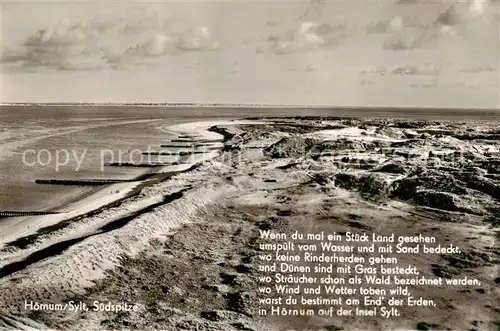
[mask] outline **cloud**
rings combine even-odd
[[[398,16],[393,18],[389,20],[385,20],[380,22],[370,23],[367,25],[366,30],[369,34],[376,33],[386,33],[396,31],[400,31],[406,26],[408,26],[408,23],[404,21],[401,17]]]
[[[109,15],[99,16],[76,20],[64,19],[53,26],[41,29],[26,38],[23,43],[14,49],[2,50],[2,63],[19,68],[41,68],[57,70],[98,70],[110,67],[115,68],[133,64],[152,57],[158,57],[178,52],[215,50],[220,46],[207,26],[184,27],[180,28],[172,27],[169,21],[163,19],[155,13],[140,12],[127,16],[118,17]]]
[[[487,0],[471,0],[467,1],[458,1],[449,6],[448,10],[442,13],[442,14],[438,19],[436,23],[443,25],[450,25],[450,26],[467,23],[482,16],[486,13],[492,2]]]
[[[164,34],[159,33],[155,33],[150,36],[144,43],[131,47],[127,48],[126,54],[130,55],[139,56],[160,56],[165,55],[171,52],[175,46],[175,40],[171,37]]]
[[[261,38],[249,37],[253,32],[246,31],[242,25],[233,31],[229,28],[224,28],[224,20],[235,22],[234,17],[229,17],[206,24],[189,24],[184,16],[165,18],[169,13],[159,11],[153,12],[141,7],[120,16],[111,14],[88,17],[75,20],[63,19],[56,24],[39,30],[26,38],[22,45],[23,50],[18,51],[14,56],[4,56],[4,63],[21,67],[72,70],[82,70],[112,67],[117,68],[142,63],[148,59],[192,51],[211,51],[225,49],[229,46],[253,43],[257,41],[257,52],[269,52],[280,55],[336,48],[341,40],[351,35],[345,24],[336,24],[331,17],[322,17],[318,4],[311,6],[305,3],[306,13],[292,26],[283,23],[282,17],[275,17],[279,22],[273,22],[275,29],[270,24],[266,27],[265,20],[258,22],[253,26]],[[223,27],[214,33],[213,26]],[[245,15],[241,10],[233,15]]]
[[[280,55],[299,53],[337,48],[339,45],[339,41],[351,35],[347,30],[344,24],[335,25],[328,23],[321,23],[313,21],[305,21],[297,24],[292,28],[280,33],[270,33],[265,40],[265,44],[257,47],[257,53],[271,52],[275,54]]]
[[[422,64],[420,65],[397,65],[389,67],[380,67],[369,69],[365,69],[360,72],[362,76],[383,76],[387,75],[398,76],[438,76],[441,70],[437,65],[431,64]]]
[[[180,35],[177,42],[177,47],[182,50],[195,51],[212,50],[217,50],[220,46],[220,42],[215,41],[209,28],[205,26],[200,26],[188,30]]]
[[[90,70],[121,69],[127,67],[169,61],[169,56],[190,52],[225,51],[234,47],[242,56],[266,53],[284,55],[313,52],[333,52],[351,47],[371,60],[370,56],[389,51],[405,52],[415,50],[432,50],[454,42],[457,49],[461,47],[466,50],[469,45],[462,41],[465,31],[469,34],[468,38],[480,40],[481,32],[492,27],[470,28],[477,22],[488,16],[490,3],[480,0],[456,1],[456,5],[428,0],[395,0],[380,6],[369,5],[371,9],[381,8],[379,12],[360,11],[369,4],[362,5],[354,11],[354,4],[325,1],[315,1],[277,6],[272,10],[257,10],[250,15],[253,4],[242,7],[219,7],[226,9],[216,10],[214,3],[206,6],[214,11],[193,19],[196,23],[191,21],[187,11],[176,12],[167,10],[151,10],[149,5],[122,12],[96,15],[89,12],[88,16],[75,19],[64,18],[55,24],[33,31],[17,45],[2,45],[1,63],[5,66],[22,70]],[[284,11],[293,5],[295,11]],[[362,57],[354,53],[354,57]]]
[[[494,68],[493,66],[487,65],[475,65],[477,66],[470,67],[466,67],[460,70],[460,72],[467,73],[480,73],[495,72],[499,69]]]
[[[409,75],[429,75],[434,76],[439,74],[439,68],[435,66],[420,66],[410,65],[407,65],[403,66],[398,66],[392,69],[391,72],[392,75],[404,76]]]
[[[455,40],[460,39],[464,42],[466,42],[464,35],[468,34],[468,37],[477,38],[481,38],[482,33],[480,29],[495,29],[498,22],[498,18],[491,19],[494,12],[494,8],[488,9],[493,3],[486,0],[471,0],[467,1],[456,1],[443,4],[440,11],[430,13],[426,24],[409,24],[408,20],[411,16],[402,18],[398,17],[398,24],[394,24],[395,19],[374,24],[368,26],[368,33],[387,33],[391,35],[382,43],[382,48],[386,50],[399,51],[403,51],[417,49],[435,49]],[[423,8],[423,1],[416,0],[411,2],[414,8]],[[480,28],[478,26],[478,22],[484,25]],[[420,7],[415,7],[415,4],[420,4]],[[433,14],[436,19],[431,19]],[[484,24],[489,25],[487,28]]]
[[[434,28],[430,28],[430,29],[415,33],[416,32],[406,32],[406,31],[394,34],[383,42],[382,47],[384,50],[397,51],[401,51],[417,49],[435,49],[438,45],[440,38],[441,32]]]

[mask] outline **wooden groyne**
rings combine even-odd
[[[485,133],[481,134],[475,133],[477,134],[452,135],[455,138],[461,140],[489,140],[500,141],[500,134],[496,133]]]
[[[178,164],[174,162],[168,163],[130,163],[124,162],[126,163],[113,162],[115,163],[106,163],[105,166],[114,167],[147,167],[145,168],[152,167],[157,167],[174,165]]]
[[[190,143],[198,141],[195,139],[187,139],[183,138],[181,139],[172,139],[168,141],[171,142],[186,143]]]
[[[93,186],[113,184],[117,183],[132,182],[137,181],[134,179],[86,179],[82,180],[54,179],[36,179],[34,183],[39,184],[64,185],[86,185]]]
[[[222,139],[194,139],[196,140],[190,139],[172,139],[168,141],[170,142],[174,142],[191,143],[221,143],[225,141]]]
[[[56,214],[61,214],[58,212],[53,212],[33,211],[0,211],[0,217],[10,217],[29,216],[49,215]]]
[[[215,148],[215,146],[210,145],[206,143],[195,143],[197,144],[182,145],[164,144],[160,145],[160,147],[165,148],[193,148],[202,147]]]
[[[167,151],[153,152],[142,152],[142,155],[163,156],[182,156],[194,154],[203,154],[208,152],[203,150],[201,151],[187,151],[171,152]],[[217,149],[221,149],[219,148],[215,148]],[[215,150],[215,149],[211,149],[211,150]]]

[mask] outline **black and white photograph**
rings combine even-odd
[[[500,331],[500,1],[494,0],[23,0],[0,0],[0,330],[372,331],[381,330]]]

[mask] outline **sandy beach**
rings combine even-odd
[[[498,213],[500,209],[498,125],[494,123],[427,122],[406,120],[318,118],[266,118],[242,121],[219,121],[180,125],[167,128],[194,141],[224,140],[219,150],[168,178],[151,182],[133,195],[119,199],[112,205],[36,235],[22,245],[4,245],[0,253],[0,329],[71,329],[256,330],[497,330],[500,313],[498,306],[499,266],[500,262]],[[287,233],[302,232],[370,233],[408,235],[433,235],[439,243],[459,245],[462,253],[447,255],[406,255],[399,263],[416,265],[423,274],[448,278],[468,276],[479,280],[481,285],[468,287],[422,287],[414,290],[414,296],[433,297],[436,307],[402,307],[402,317],[391,319],[376,317],[262,316],[258,315],[259,259],[262,230]],[[64,303],[72,301],[126,302],[137,306],[137,311],[123,312],[95,311],[36,311],[25,309],[25,301]],[[60,221],[49,217],[46,224],[56,224]],[[10,234],[19,239],[22,232]]]

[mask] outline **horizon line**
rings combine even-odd
[[[0,103],[0,107],[9,106],[37,105],[42,106],[87,106],[91,105],[100,106],[143,106],[182,107],[196,107],[207,108],[224,107],[243,108],[247,107],[264,108],[312,108],[351,109],[410,109],[433,110],[458,110],[481,111],[500,111],[500,106],[496,108],[452,107],[432,106],[421,106],[415,105],[411,106],[405,105],[375,105],[371,106],[363,105],[319,105],[288,104],[242,103],[209,103],[203,102],[199,103],[193,102],[181,102],[177,103],[161,102],[126,102],[122,103],[114,102],[7,102]]]

